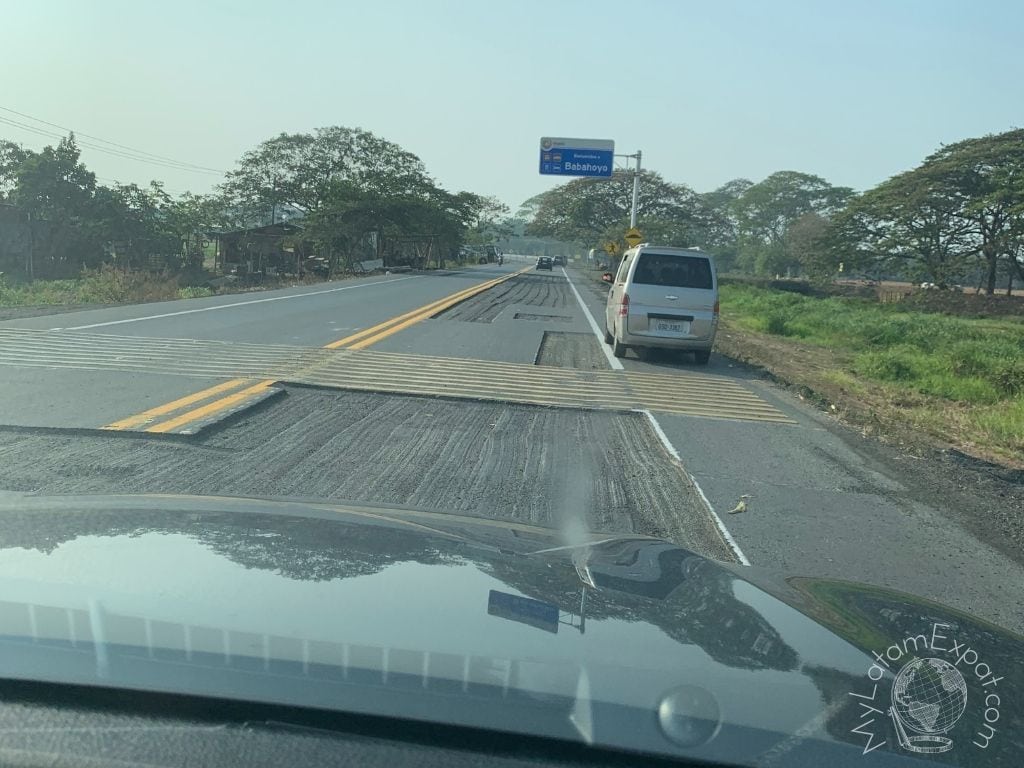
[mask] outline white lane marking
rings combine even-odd
[[[724,539],[734,553],[741,564],[747,567],[751,564],[715,510],[694,476],[687,471],[677,450],[672,444],[654,415],[648,409],[638,410],[645,415],[666,451],[679,465],[689,478]],[[590,312],[563,266],[562,272],[582,309],[591,328],[596,336],[612,368],[618,370],[624,370],[621,362],[612,355],[608,347],[603,341],[603,333]]]
[[[692,474],[687,471],[678,452],[672,444],[655,417],[649,410],[639,409],[646,416],[662,444],[671,457],[676,460],[692,482],[706,508],[715,522],[721,534],[742,565],[747,566],[751,564],[725,525],[722,519],[718,516],[706,495]]]
[[[220,305],[126,319],[88,324],[63,328],[50,328],[51,331],[80,330],[166,318],[197,313],[235,308],[241,306],[301,298],[403,281],[423,277],[422,275],[418,275],[393,279],[340,287],[284,296],[280,296],[243,301]]]
[[[560,268],[577,300],[590,326],[594,333],[598,338],[600,346],[606,357],[611,368],[615,370],[623,370],[623,365],[611,352],[608,346],[603,341],[604,335],[602,330],[585,304],[581,296],[572,281],[569,277],[564,267]]]

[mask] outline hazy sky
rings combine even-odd
[[[245,150],[280,132],[302,132],[333,124],[366,128],[418,154],[443,187],[496,195],[513,206],[558,182],[537,174],[538,139],[541,135],[611,138],[622,153],[643,149],[645,165],[703,192],[741,175],[756,180],[782,168],[820,174],[834,183],[864,189],[918,162],[941,143],[1024,125],[1024,58],[1021,54],[1024,2],[961,0],[692,0],[529,0],[273,2],[223,0],[113,1],[8,0],[4,9],[4,74],[0,80],[0,106],[131,147],[210,168],[229,169]],[[171,190],[207,191],[218,176],[165,169],[84,149],[84,161],[103,179],[143,182],[160,177]],[[0,122],[0,135],[37,149],[52,140]],[[0,117],[52,129],[0,110]]]

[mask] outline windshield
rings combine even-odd
[[[701,289],[709,290],[713,288],[713,282],[711,265],[708,259],[701,257],[682,256],[644,252],[637,258],[637,262],[633,275],[633,282],[639,284]]]
[[[347,712],[653,755],[737,765],[869,765],[903,759],[952,765],[1018,764],[1024,738],[1024,510],[1024,128],[1020,128],[1024,4],[741,2],[718,3],[594,0],[142,3],[23,0],[4,6],[6,76],[0,99],[0,679],[101,686]]]

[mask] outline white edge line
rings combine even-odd
[[[51,331],[73,331],[152,320],[197,313],[220,310],[255,304],[300,298],[361,288],[419,278],[423,275],[415,275],[387,280],[381,280],[369,283],[364,283],[296,294],[264,298],[219,305],[126,319],[89,324],[63,328],[50,328]]]
[[[695,477],[686,470],[678,452],[672,444],[654,415],[648,409],[638,409],[648,420],[663,446],[669,454],[679,465],[693,484],[706,508],[715,522],[720,533],[738,559],[741,565],[750,566],[751,564],[725,525],[723,521],[715,511],[703,490],[697,482]]]
[[[742,565],[747,566],[751,564],[715,510],[694,476],[687,471],[678,452],[665,433],[653,413],[646,409],[638,409],[648,420],[667,453],[674,459],[693,485],[723,538]],[[600,345],[613,369],[623,370],[623,366],[619,360],[613,356],[603,340],[603,334],[566,271],[564,267],[560,268],[582,309],[591,328],[598,339]]]
[[[593,332],[598,338],[599,344],[609,363],[612,369],[617,370],[623,370],[623,365],[611,352],[608,347],[604,342],[604,335],[593,316],[585,304],[581,296],[572,281],[569,277],[564,267],[560,268],[579,304]]]

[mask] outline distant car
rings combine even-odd
[[[566,266],[566,260],[564,256],[559,255],[554,257],[553,261],[554,265],[561,266]]]
[[[543,256],[538,258],[536,264],[535,269],[539,270],[542,269],[553,270],[553,262],[551,257]]]

